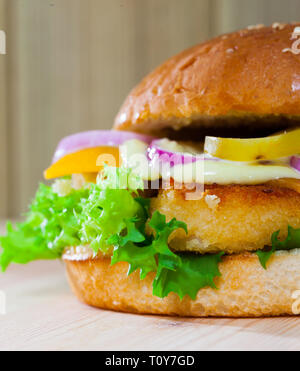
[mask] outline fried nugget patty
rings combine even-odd
[[[201,253],[224,251],[228,253],[235,253],[258,250],[270,245],[272,234],[280,229],[280,238],[286,238],[288,225],[300,229],[300,194],[293,190],[270,185],[248,186],[231,185],[227,186],[212,185],[206,187],[201,199],[194,201],[187,201],[185,190],[161,190],[157,198],[153,199],[151,205],[152,211],[158,210],[170,220],[174,217],[188,225],[188,237],[183,230],[176,231],[170,238],[170,248],[179,251],[195,251]]]

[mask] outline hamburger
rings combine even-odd
[[[26,221],[15,226],[8,224],[7,234],[0,239],[2,250],[0,261],[3,271],[12,263],[25,263],[39,259],[63,259],[72,290],[81,301],[95,307],[135,313],[189,316],[256,317],[300,314],[296,299],[300,284],[300,58],[292,47],[294,32],[299,24],[275,24],[270,27],[253,27],[219,37],[189,49],[170,59],[145,78],[129,95],[116,118],[113,130],[79,133],[63,139],[58,146],[51,165],[45,172],[45,179],[55,179],[51,186],[41,185],[27,215]]]

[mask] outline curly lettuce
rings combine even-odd
[[[187,255],[182,254],[180,258],[180,264],[177,269],[171,270],[160,266],[154,281],[153,288],[153,294],[162,298],[167,296],[170,292],[176,292],[182,300],[185,295],[189,295],[195,301],[198,292],[201,288],[208,287],[217,288],[214,281],[216,277],[220,277],[219,264],[224,253],[222,252],[214,255],[205,255],[185,254]]]
[[[175,219],[167,222],[166,217],[157,211],[150,215],[150,200],[139,196],[143,188],[143,182],[128,169],[106,167],[96,184],[92,184],[79,190],[73,190],[69,182],[62,193],[57,191],[61,184],[51,187],[41,184],[26,216],[26,221],[13,227],[11,223],[7,223],[7,234],[0,238],[1,251],[0,256],[0,266],[4,272],[11,263],[25,264],[35,260],[45,259],[49,260],[61,258],[66,247],[86,244],[92,248],[95,253],[112,251],[111,265],[126,261],[129,266],[128,275],[138,271],[143,281],[149,273],[153,273],[153,295],[163,298],[173,292],[182,299],[187,295],[195,300],[199,290],[205,287],[216,288],[216,278],[221,276],[219,265],[225,253],[201,255],[190,253],[175,253],[169,247],[168,242],[172,233],[178,229],[182,229],[188,233],[186,224]],[[290,250],[300,247],[300,230],[289,227],[287,240],[279,241],[279,231],[273,234],[271,248],[256,252],[265,270],[272,255],[279,250]]]
[[[165,216],[156,211],[150,220],[148,225],[154,230],[154,236],[151,236],[152,242],[144,243],[148,239],[145,235],[145,240],[138,243],[131,241],[124,244],[120,243],[120,237],[114,236],[111,242],[116,242],[114,252],[112,259],[112,264],[124,261],[129,263],[128,275],[139,269],[141,279],[143,279],[151,272],[156,272],[153,284],[153,295],[163,298],[172,292],[177,293],[181,299],[187,295],[194,299],[201,288],[208,287],[216,288],[214,280],[221,275],[218,266],[221,260],[223,253],[210,255],[183,254],[175,254],[169,249],[168,242],[170,235],[176,230],[180,228],[184,229],[187,234],[187,227],[185,223],[173,219],[167,224]]]
[[[278,237],[279,237],[280,231],[274,232],[271,239],[271,247],[268,247],[263,250],[255,252],[256,253],[263,268],[267,270],[267,264],[276,251],[288,251],[293,249],[300,248],[300,229],[295,229],[290,226],[288,228],[288,236],[284,241],[280,241]]]
[[[82,213],[82,200],[88,198],[88,190],[72,191],[68,196],[62,197],[55,193],[51,187],[41,184],[34,200],[27,215],[26,221],[22,223],[18,223],[15,228],[9,222],[7,225],[7,232],[6,236],[0,237],[0,244],[2,247],[2,252],[0,256],[0,265],[3,271],[12,263],[25,264],[35,260],[47,259],[47,260],[60,258],[66,246],[76,246],[81,243],[79,233],[79,221],[76,215]]]
[[[71,189],[67,195],[59,195],[54,188],[41,184],[29,211],[25,222],[17,224],[15,228],[8,222],[6,236],[0,237],[0,243],[2,250],[0,257],[0,266],[4,272],[11,263],[25,264],[35,260],[46,259],[60,259],[66,247],[87,244],[96,252],[113,250],[111,264],[115,264],[119,262],[127,262],[129,266],[128,274],[139,271],[141,280],[145,278],[151,271],[154,275],[153,288],[153,294],[162,298],[173,292],[177,293],[181,299],[187,294],[194,299],[201,288],[209,286],[215,288],[215,278],[221,275],[218,268],[222,254],[211,255],[181,254],[174,253],[169,247],[168,242],[171,234],[178,229],[182,229],[188,233],[186,224],[175,219],[167,222],[166,217],[157,211],[150,217],[150,200],[139,197],[139,191],[143,190],[143,182],[129,170],[106,167],[96,184],[92,184],[80,190]]]

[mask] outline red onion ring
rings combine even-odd
[[[101,130],[97,131],[93,131],[81,132],[67,137],[61,140],[55,152],[52,162],[53,163],[57,162],[58,160],[67,155],[84,149],[97,147],[102,146],[107,146],[118,147],[128,140],[136,139],[144,142],[150,144],[154,138],[146,135],[138,134],[131,132],[122,131],[106,130]]]
[[[210,160],[217,160],[204,157],[204,155],[193,155],[188,153],[178,152],[174,152],[164,148],[162,140],[154,140],[149,147],[147,153],[148,159],[151,163],[158,160],[162,163],[168,163],[172,167],[179,165],[184,165],[197,162],[197,161]]]
[[[298,156],[292,156],[290,160],[290,164],[295,170],[300,171],[300,157]]]

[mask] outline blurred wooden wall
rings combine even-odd
[[[8,182],[7,167],[8,163],[7,152],[7,101],[6,97],[7,89],[6,91],[7,85],[6,62],[6,55],[0,55],[0,217],[6,216],[8,212],[7,204],[8,192]],[[0,28],[2,31],[6,31],[6,7],[5,0],[0,0]]]
[[[121,104],[131,88],[147,73],[164,60],[183,49],[216,35],[252,24],[295,20],[300,9],[300,0],[118,0],[0,0],[0,29],[7,29],[8,55],[0,58],[0,216],[14,216],[25,210],[30,199],[34,194],[38,182],[42,180],[42,172],[49,163],[57,142],[64,136],[82,130],[110,128]]]

